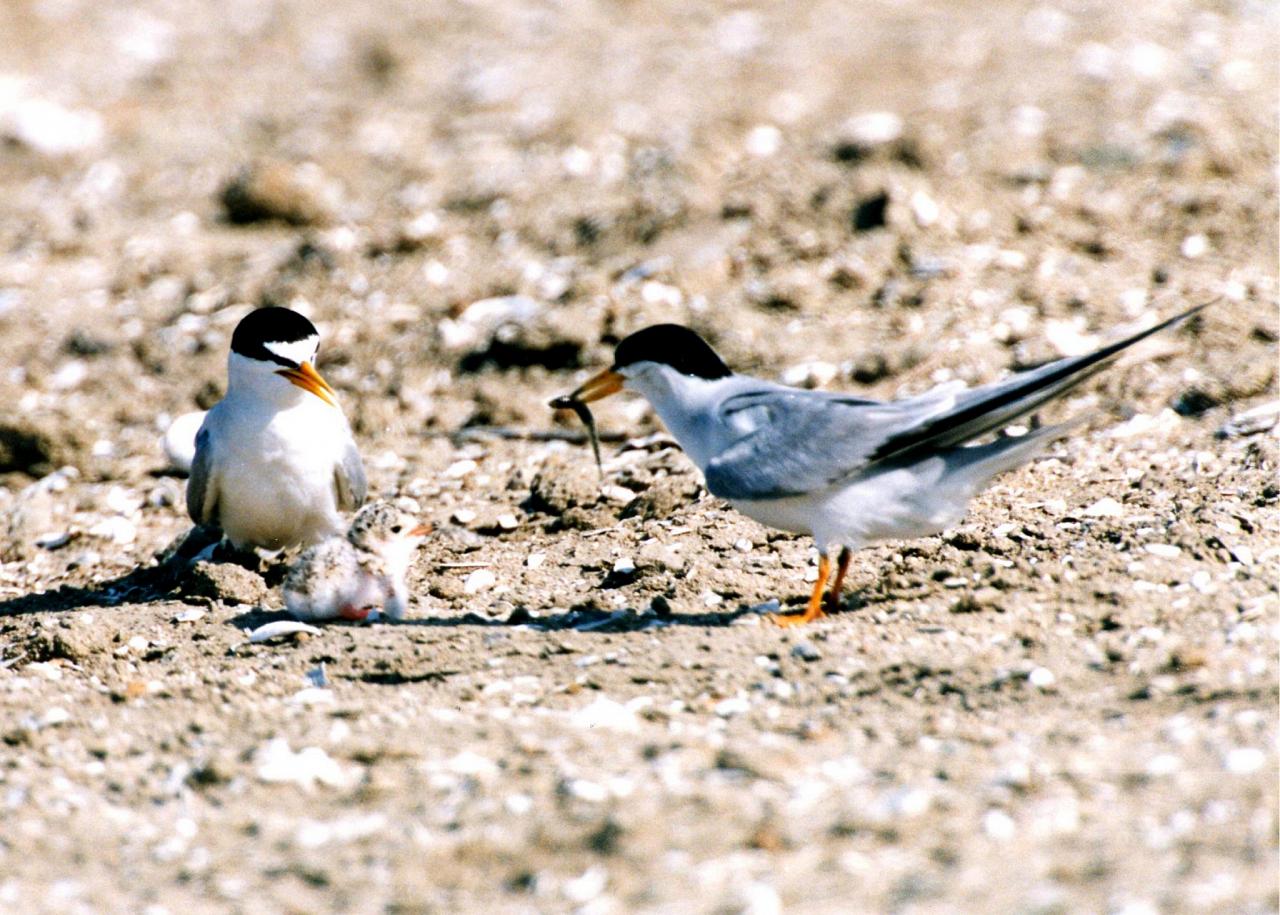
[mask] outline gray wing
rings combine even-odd
[[[745,421],[756,427],[708,462],[705,472],[707,488],[716,496],[732,500],[776,499],[819,490],[870,465],[876,449],[896,433],[913,427],[952,406],[954,395],[941,392],[927,394],[917,400],[886,403],[814,392],[776,388],[733,396],[722,404],[719,419],[727,425],[740,425]]]
[[[783,498],[826,488],[875,465],[907,463],[959,446],[1012,423],[1069,391],[1105,367],[1127,347],[1200,311],[1202,305],[1084,356],[1063,359],[987,386],[969,390],[939,389],[908,400],[884,403],[782,388],[740,394],[722,403],[719,419],[729,424],[739,411],[753,411],[755,428],[709,462],[706,472],[707,489],[721,498],[745,500]]]
[[[341,510],[350,512],[356,510],[364,503],[367,493],[367,480],[360,455],[353,439],[349,436],[342,456],[335,470],[335,486],[338,506]]]
[[[218,525],[218,498],[217,483],[214,473],[213,443],[208,428],[202,426],[195,440],[195,453],[187,483],[186,500],[188,514],[197,525]]]

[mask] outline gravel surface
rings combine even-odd
[[[12,912],[934,912],[1276,912],[1280,533],[1276,148],[1280,46],[1276,6],[1263,3],[598,4],[346,2],[105,4],[62,0],[0,7],[0,561],[0,905]],[[973,384],[1097,345],[1121,329],[1212,299],[1212,308],[1098,377],[1044,418],[1091,417],[1034,464],[998,479],[953,531],[857,553],[844,612],[801,630],[778,630],[762,614],[804,604],[816,559],[810,543],[754,525],[714,498],[641,400],[603,402],[604,483],[577,424],[545,406],[602,365],[625,333],[663,319],[693,325],[738,369],[791,383],[890,398],[956,379]],[[167,467],[160,440],[174,418],[217,402],[231,329],[250,307],[270,302],[307,312],[323,333],[320,369],[338,390],[366,460],[373,496],[398,499],[436,527],[412,568],[406,621],[285,631],[279,584],[286,555],[258,567],[182,560],[184,479]]]

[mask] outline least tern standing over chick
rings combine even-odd
[[[331,538],[306,550],[290,570],[283,587],[286,608],[297,618],[311,620],[333,619],[364,620],[372,610],[381,607],[384,614],[393,620],[402,618],[407,606],[408,594],[405,579],[413,554],[431,528],[388,502],[380,501],[367,505],[357,513],[345,538]]]
[[[614,365],[551,404],[588,403],[626,389],[642,394],[703,474],[709,491],[766,526],[813,536],[819,552],[818,577],[803,614],[773,617],[780,624],[804,623],[823,616],[822,598],[831,569],[830,550],[840,548],[829,606],[836,609],[853,550],[878,541],[919,537],[937,533],[961,520],[969,500],[998,474],[1026,462],[1074,423],[1067,423],[974,445],[975,439],[1000,430],[1075,387],[1106,366],[1127,347],[1200,311],[1202,305],[1086,355],[1062,359],[975,389],[947,385],[917,396],[889,402],[789,387],[732,372],[708,344],[690,328],[672,324],[653,325],[624,338],[616,347]]]
[[[310,544],[344,530],[343,512],[355,511],[364,501],[367,487],[363,465],[348,424],[332,388],[313,367],[320,336],[308,318],[288,309],[268,306],[251,312],[239,322],[231,338],[227,394],[208,412],[199,431],[186,496],[189,516],[198,524],[218,527],[235,548],[276,550],[298,544]]]

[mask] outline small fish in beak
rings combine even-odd
[[[585,400],[579,398],[577,390],[571,394],[558,397],[549,402],[550,408],[558,410],[571,410],[586,427],[600,478],[603,480],[603,470],[597,430],[592,413]]]

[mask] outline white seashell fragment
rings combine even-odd
[[[65,532],[51,532],[40,535],[34,542],[36,546],[52,551],[60,548],[68,543],[72,538],[72,533],[63,531]]]
[[[89,535],[106,539],[117,545],[127,545],[133,543],[137,537],[137,529],[135,524],[123,517],[116,516],[102,520],[88,529]]]
[[[464,593],[471,595],[493,587],[497,581],[497,575],[490,569],[478,569],[469,574],[464,583]]]
[[[589,730],[600,729],[631,733],[638,731],[641,723],[633,710],[627,706],[605,697],[601,697],[571,714],[570,721],[576,727]]]
[[[251,643],[258,643],[281,637],[304,633],[317,635],[321,634],[321,630],[308,624],[293,620],[278,620],[263,625],[249,632],[248,636]]]
[[[356,774],[342,766],[321,748],[313,746],[294,752],[285,738],[274,738],[255,751],[254,758],[258,780],[268,783],[293,783],[309,791],[317,785],[339,788],[348,787],[356,781]]]
[[[1116,500],[1109,497],[1104,497],[1083,510],[1084,515],[1090,517],[1122,517],[1125,513],[1124,506]]]

